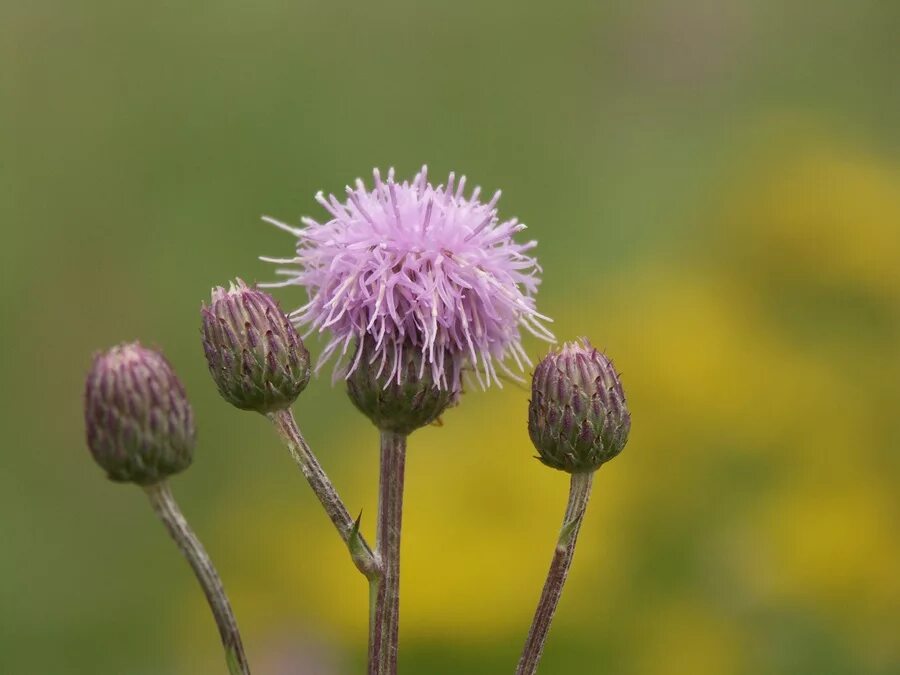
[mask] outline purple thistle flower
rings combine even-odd
[[[296,257],[284,259],[262,257],[263,261],[292,265],[276,272],[289,278],[269,287],[298,285],[306,287],[310,302],[291,313],[291,320],[313,332],[330,331],[331,338],[318,361],[317,370],[337,352],[336,376],[353,341],[371,343],[372,349],[358,349],[344,376],[354,372],[364,351],[378,377],[400,384],[406,348],[421,352],[422,368],[429,367],[433,381],[444,389],[457,389],[462,367],[471,366],[481,387],[500,382],[496,368],[515,380],[522,379],[504,363],[511,356],[520,372],[532,364],[521,345],[520,328],[552,343],[554,336],[543,324],[551,320],[537,312],[534,299],[541,269],[529,252],[537,242],[516,243],[512,236],[526,227],[515,219],[499,221],[496,206],[501,193],[497,191],[488,203],[479,202],[480,187],[464,196],[465,176],[456,183],[452,172],[445,186],[428,183],[426,166],[410,182],[396,183],[392,168],[384,181],[376,168],[371,192],[359,178],[355,188],[346,187],[347,201],[342,203],[333,195],[315,197],[332,218],[324,223],[303,217],[304,228],[295,228],[268,217],[263,219],[297,237]]]

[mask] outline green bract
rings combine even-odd
[[[380,359],[372,359],[377,355],[368,338],[356,348],[363,351],[354,355],[359,364],[347,378],[348,395],[355,406],[373,422],[379,429],[405,435],[438,419],[445,409],[457,402],[459,395],[459,382],[451,382],[449,389],[439,387],[433,378],[432,369],[424,364],[420,350],[414,347],[403,349],[400,355],[401,363],[384,365]]]

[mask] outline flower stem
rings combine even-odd
[[[577,538],[589,499],[594,472],[572,473],[567,508],[551,564],[525,645],[515,675],[535,675],[544,646],[574,555]]]
[[[268,414],[297,464],[342,538],[349,548],[354,564],[370,581],[379,575],[379,567],[377,559],[359,531],[359,522],[353,520],[343,502],[302,435],[291,410],[287,409]]]
[[[215,619],[225,651],[227,664],[231,675],[250,675],[250,670],[243,648],[236,620],[220,579],[206,551],[188,524],[173,496],[167,483],[163,481],[144,488],[156,513],[191,566],[202,588]]]
[[[381,574],[370,581],[370,616],[369,675],[395,675],[397,671],[399,612],[400,550],[406,444],[407,436],[382,430],[377,532],[377,554],[381,564]]]

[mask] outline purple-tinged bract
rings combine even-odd
[[[292,324],[273,298],[269,294],[248,286],[238,278],[227,290],[221,287],[213,288],[210,306],[201,308],[203,346],[210,373],[222,397],[236,407],[265,414],[290,407],[306,386],[310,376],[308,352]]]
[[[631,421],[620,379],[608,357],[591,346],[587,340],[564,344],[561,349],[550,353],[536,367],[532,381],[532,396],[529,407],[529,433],[543,463],[551,467],[572,473],[596,470],[601,465],[619,454],[627,442]]]
[[[114,481],[151,485],[185,469],[191,464],[195,442],[195,431],[192,410],[180,381],[165,358],[158,352],[135,343],[117,346],[96,355],[86,381],[84,399],[87,443],[94,459]]]
[[[512,378],[520,379],[505,363],[511,357],[520,372],[530,363],[519,341],[521,328],[551,342],[554,338],[542,322],[550,321],[536,311],[534,296],[538,288],[540,267],[529,253],[537,242],[517,243],[512,237],[526,227],[515,219],[500,221],[496,207],[499,191],[486,204],[479,201],[480,188],[465,195],[465,177],[456,182],[451,173],[446,185],[432,186],[424,166],[411,182],[395,182],[393,169],[384,181],[376,169],[371,191],[358,179],[355,188],[346,188],[346,202],[318,193],[317,200],[331,217],[325,223],[304,217],[304,228],[294,228],[271,219],[267,220],[298,237],[294,258],[265,260],[291,266],[277,271],[289,278],[273,286],[304,285],[310,301],[290,315],[293,321],[314,331],[330,332],[331,338],[319,359],[318,367],[337,353],[335,372],[348,376],[361,367],[370,367],[385,382],[402,382],[406,369],[405,349],[418,350],[434,384],[444,390],[458,392],[461,369],[471,367],[482,387],[498,381],[498,369]],[[371,348],[357,350],[344,371],[339,367],[344,357],[354,354],[352,345],[370,339]],[[364,353],[370,363],[360,364]]]

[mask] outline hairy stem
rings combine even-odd
[[[370,580],[370,616],[369,675],[396,675],[397,669],[399,606],[400,551],[406,444],[406,436],[382,430],[377,529],[377,554],[381,564],[381,576]]]
[[[268,414],[287,446],[292,456],[349,549],[355,566],[371,581],[379,575],[379,567],[377,559],[359,531],[357,522],[352,519],[346,507],[302,435],[291,410],[287,409]]]
[[[154,510],[191,566],[202,588],[215,619],[225,651],[227,664],[231,675],[249,675],[250,671],[243,647],[236,620],[220,579],[206,551],[188,524],[173,496],[167,483],[164,481],[145,488]]]
[[[516,671],[516,675],[535,675],[549,631],[574,555],[577,538],[589,499],[594,472],[572,473],[567,508],[549,571],[538,604],[530,630]]]

